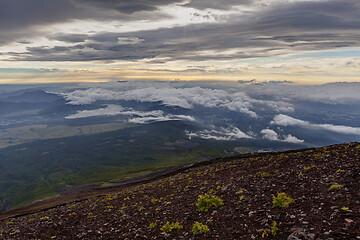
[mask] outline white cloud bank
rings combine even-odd
[[[122,106],[116,105],[107,105],[107,107],[93,110],[87,110],[79,111],[76,113],[72,115],[65,117],[67,119],[72,119],[83,118],[99,116],[112,116],[116,115],[123,114],[124,109]]]
[[[282,101],[273,101],[257,100],[250,97],[244,92],[239,90],[239,92],[231,93],[218,89],[213,89],[198,87],[191,87],[171,86],[171,84],[165,83],[161,84],[157,82],[155,87],[140,82],[136,83],[131,83],[114,83],[111,85],[96,85],[86,88],[63,94],[63,96],[68,102],[68,104],[79,105],[91,104],[91,103],[102,100],[105,101],[118,100],[148,102],[158,102],[166,106],[175,107],[180,107],[186,109],[192,109],[196,105],[207,107],[219,107],[226,108],[231,111],[240,112],[248,115],[256,119],[258,116],[254,109],[254,104],[259,104],[278,112],[294,112],[293,105]]]
[[[148,112],[144,112],[136,111],[132,109],[126,109],[121,106],[117,105],[108,105],[104,108],[101,108],[93,110],[87,110],[79,111],[72,115],[65,117],[67,119],[72,119],[92,117],[101,116],[111,116],[120,115],[137,116],[128,120],[130,122],[135,123],[144,124],[152,122],[167,121],[179,120],[192,121],[196,121],[196,119],[191,116],[183,115],[176,115],[170,114],[164,115],[163,111],[159,110],[150,111]]]
[[[190,140],[193,137],[198,137],[204,139],[222,140],[226,140],[247,139],[251,139],[252,137],[246,134],[236,127],[231,127],[227,128],[220,128],[220,130],[205,130],[195,133],[188,131],[184,131]]]
[[[360,127],[353,127],[340,125],[326,124],[314,124],[307,121],[302,120],[291,117],[283,114],[278,114],[280,115],[275,116],[271,124],[283,126],[298,126],[306,128],[311,128],[330,131],[333,132],[343,134],[360,135]]]
[[[179,120],[192,121],[196,121],[196,119],[190,116],[184,115],[176,115],[168,114],[170,115],[160,116],[153,116],[134,118],[129,120],[129,122],[141,124],[145,124],[153,122],[170,121]]]
[[[256,96],[260,95],[273,97],[274,96],[285,99],[289,99],[306,101],[317,102],[328,104],[346,104],[359,103],[360,99],[360,82],[338,82],[336,83],[331,83],[319,85],[304,85],[286,84],[256,83],[252,83],[248,86],[244,86],[246,92],[252,96]]]
[[[271,129],[264,129],[260,132],[263,134],[263,138],[268,140],[275,141],[280,141],[285,142],[299,144],[297,143],[302,143],[305,141],[300,139],[299,139],[294,136],[290,135],[292,134],[286,135],[282,140],[278,133]]]

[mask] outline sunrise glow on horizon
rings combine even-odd
[[[14,1],[0,1],[0,8],[5,14],[0,14],[0,84],[83,82],[104,82],[124,80],[197,81],[248,81],[254,79],[258,81],[287,81],[299,84],[321,84],[331,82],[360,82],[360,3],[355,0],[340,1],[330,0],[294,0],[285,2],[278,0],[262,0],[258,1],[246,0],[207,1],[195,0],[191,1],[175,0],[161,1],[153,0],[144,2],[128,1],[64,0],[50,1],[38,0],[34,1],[18,0]]]

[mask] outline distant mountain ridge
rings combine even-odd
[[[29,91],[22,91],[17,94],[19,95],[14,95],[3,98],[0,98],[1,102],[2,101],[17,103],[35,103],[48,102],[52,102],[57,100],[62,99],[62,97],[56,94],[45,92],[47,91],[39,90],[33,90]]]

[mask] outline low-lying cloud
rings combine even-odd
[[[360,127],[329,124],[316,124],[306,120],[308,112],[303,106],[311,105],[308,99],[304,100],[305,96],[312,94],[310,86],[298,86],[285,83],[265,83],[261,84],[253,82],[245,83],[235,83],[231,85],[211,85],[214,83],[203,83],[199,85],[191,82],[136,82],[117,82],[88,84],[81,84],[72,89],[68,89],[65,93],[60,93],[69,105],[101,105],[98,109],[79,111],[65,118],[69,119],[123,115],[129,123],[145,124],[164,121],[186,121],[196,129],[186,133],[189,138],[196,137],[204,139],[225,140],[248,139],[253,138],[288,143],[301,144],[305,143],[304,137],[307,145],[312,143],[310,139],[297,130],[295,136],[288,129],[272,128],[276,126],[294,126],[322,131],[324,130],[339,134],[350,135],[360,135]],[[321,105],[324,112],[329,107],[331,118],[339,117],[345,110],[339,109],[340,115],[336,114],[337,108],[332,107],[338,101],[343,102],[344,98],[329,96],[326,101],[325,93],[319,102],[330,102],[326,105]],[[296,90],[307,89],[311,92],[297,93],[293,98],[289,95]],[[347,99],[355,99],[358,95],[353,93],[349,90]],[[288,113],[304,116],[304,120],[290,117]],[[314,89],[329,89],[329,84],[318,86]],[[344,83],[344,87],[351,86],[356,89],[360,84],[351,83],[348,85]],[[280,90],[291,89],[290,93],[285,93]],[[343,86],[340,82],[334,86]],[[245,133],[241,129],[247,129]],[[254,91],[258,86],[259,90]],[[321,120],[321,116],[316,116]],[[311,100],[316,102],[315,98]]]
[[[240,91],[233,93],[226,92],[225,90],[213,89],[198,87],[180,87],[176,86],[170,87],[166,83],[159,87],[149,87],[145,85],[145,87],[141,87],[140,83],[137,87],[129,89],[129,85],[125,84],[113,85],[112,88],[95,87],[91,87],[87,89],[75,90],[75,91],[63,94],[63,96],[68,102],[68,104],[81,105],[90,104],[100,100],[104,101],[119,100],[145,102],[158,102],[165,106],[174,107],[179,107],[185,109],[191,109],[196,105],[212,108],[225,108],[231,111],[243,113],[253,118],[257,118],[258,116],[254,109],[254,104],[259,104],[278,112],[290,112],[294,111],[293,105],[282,101],[269,101],[253,99],[244,92]]]
[[[282,138],[281,137],[278,133],[271,129],[264,129],[260,131],[263,136],[263,138],[268,140],[275,141],[280,141],[284,142],[293,143],[297,144],[302,143],[305,141],[300,139],[299,139],[294,136],[293,136],[290,134],[287,135]]]
[[[252,83],[242,86],[247,90],[245,90],[250,96],[255,95],[262,95],[271,97],[275,96],[279,98],[294,100],[301,100],[305,101],[318,102],[328,104],[349,104],[358,103],[360,100],[360,82],[339,82],[337,83],[331,83],[319,85],[303,85],[289,84],[259,83]],[[288,106],[283,106],[286,108]]]
[[[93,110],[88,110],[78,111],[77,113],[64,117],[67,119],[72,119],[83,118],[99,116],[112,116],[122,114],[124,113],[124,109],[122,106],[116,105],[107,105],[107,107]]]
[[[249,139],[254,138],[247,134],[246,134],[236,127],[231,127],[227,128],[221,128],[218,130],[210,130],[206,129],[202,131],[196,132],[185,131],[185,132],[189,139],[196,137],[204,139],[222,140],[224,141],[240,139]]]
[[[129,122],[133,123],[144,124],[155,122],[172,121],[188,121],[195,122],[196,120],[196,119],[190,116],[184,115],[179,115],[167,114],[169,115],[155,116],[139,117],[130,119]]]
[[[117,105],[112,105],[110,104],[103,108],[96,109],[92,110],[88,110],[78,111],[77,113],[64,117],[67,119],[73,119],[93,117],[99,117],[114,116],[118,115],[133,116],[128,121],[128,122],[141,124],[145,124],[153,122],[168,121],[180,120],[185,121],[191,121],[195,122],[197,120],[191,116],[184,115],[164,114],[164,112],[160,110],[149,111],[145,112],[138,111],[131,109],[125,109],[124,107]]]
[[[280,115],[275,116],[271,124],[275,125],[286,126],[299,126],[305,128],[310,128],[322,130],[325,130],[341,134],[343,134],[360,135],[360,127],[353,127],[340,125],[326,124],[316,124],[306,121],[294,118],[283,114],[278,114]]]

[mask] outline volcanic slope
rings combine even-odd
[[[360,143],[348,143],[320,148],[224,159],[209,165],[192,168],[172,176],[146,184],[125,188],[114,193],[73,202],[29,215],[14,217],[0,221],[0,239],[7,239],[360,239]],[[200,211],[201,206],[207,208],[205,204],[197,206],[200,197],[208,204],[207,211]],[[276,196],[282,196],[283,200],[277,201],[282,207],[273,205]]]

